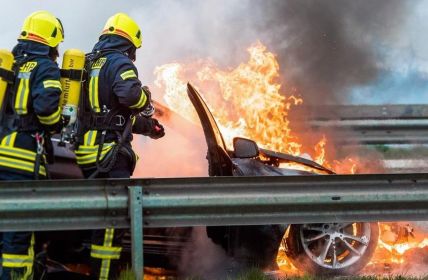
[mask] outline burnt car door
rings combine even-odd
[[[209,163],[209,176],[233,176],[233,165],[225,144],[224,140],[215,120],[205,102],[195,88],[189,83],[188,86],[188,95],[196,111],[201,122],[208,148],[207,153],[207,159]]]
[[[223,248],[228,255],[236,259],[240,265],[257,267],[271,269],[277,268],[276,263],[276,257],[279,245],[284,232],[284,228],[280,226],[263,226],[255,225],[253,226],[237,226],[207,227],[207,235],[212,241]],[[245,175],[239,171],[240,167],[234,164],[229,153],[219,128],[207,105],[194,87],[188,83],[188,95],[200,119],[203,129],[208,148],[207,157],[209,164],[209,176],[228,176]],[[233,172],[235,168],[239,172]]]

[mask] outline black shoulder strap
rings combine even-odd
[[[13,84],[15,80],[15,75],[14,71],[9,70],[2,68],[0,68],[0,78],[1,78],[5,81],[10,84]]]
[[[0,107],[0,134],[8,133],[8,131],[12,129],[11,125],[12,121],[15,117],[15,112],[13,108],[13,103],[15,99],[15,93],[17,89],[16,77],[18,77],[19,69],[22,65],[19,60],[15,60],[11,71],[7,70],[3,68],[0,68],[0,77],[4,79],[8,83],[4,97],[3,102]]]
[[[60,71],[62,79],[63,78],[67,78],[74,81],[82,81],[83,74],[84,72],[83,70],[69,69],[61,69]]]
[[[80,141],[84,134],[89,130],[91,122],[93,117],[93,113],[90,107],[88,95],[89,89],[89,77],[92,65],[101,55],[97,52],[93,52],[85,54],[85,63],[82,75],[81,95],[79,101],[78,107],[77,130],[77,135],[78,141],[76,141],[77,145],[75,148],[77,149]]]

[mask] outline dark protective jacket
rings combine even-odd
[[[132,50],[132,44],[125,39],[118,36],[111,35],[101,37],[100,41],[94,46],[93,53],[98,53],[92,64],[88,72],[87,91],[88,100],[87,105],[93,113],[102,116],[112,112],[114,116],[109,124],[103,124],[109,126],[115,129],[102,129],[95,124],[91,125],[94,129],[88,129],[81,134],[76,152],[77,163],[84,168],[93,168],[96,162],[102,130],[106,130],[106,136],[101,149],[100,160],[104,158],[117,142],[120,125],[125,123],[133,113],[137,113],[143,110],[148,103],[148,98],[142,89],[142,85],[138,77],[138,72],[129,55]],[[125,137],[125,146],[130,147],[130,143],[132,139],[131,130]],[[90,115],[85,113],[81,116],[84,118]]]
[[[37,147],[35,139],[32,135],[37,132],[47,135],[51,132],[56,132],[59,128],[61,114],[59,104],[61,91],[60,76],[60,71],[58,66],[49,56],[50,47],[36,42],[28,41],[19,41],[13,51],[16,63],[16,76],[14,85],[10,87],[7,98],[5,98],[6,106],[3,119],[14,120],[9,122],[8,128],[2,127],[2,132],[9,131],[0,135],[0,172],[10,171],[18,173],[29,174],[34,174]],[[46,176],[46,170],[42,164],[39,171],[41,177]],[[7,126],[3,121],[2,126]]]

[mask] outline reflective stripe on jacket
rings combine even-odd
[[[49,47],[43,45],[35,42],[25,41],[20,41],[13,51],[18,63],[21,58],[25,58],[25,62],[20,65],[19,71],[15,81],[13,96],[9,99],[8,106],[17,115],[34,119],[38,132],[55,130],[60,121],[61,113],[59,102],[61,92],[60,75],[60,71],[58,65],[48,57]],[[10,171],[27,174],[34,173],[34,166],[37,148],[35,140],[32,134],[37,131],[31,131],[25,132],[17,131],[3,136],[0,140],[0,171]],[[39,175],[46,176],[45,168],[41,166]]]
[[[126,120],[130,118],[132,112],[137,112],[142,110],[147,103],[148,99],[142,88],[142,84],[138,78],[138,71],[131,59],[128,58],[123,51],[128,43],[125,39],[113,36],[108,36],[101,40],[93,50],[100,51],[106,50],[103,55],[94,61],[89,72],[89,81],[86,90],[92,112],[101,113],[107,110],[115,112]],[[89,167],[95,165],[101,135],[100,131],[94,130],[90,130],[85,132],[79,141],[79,145],[76,154],[78,164],[85,167]],[[117,135],[114,131],[107,132],[100,159],[102,160],[117,140]],[[132,139],[131,133],[125,137],[128,144]]]

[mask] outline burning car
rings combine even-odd
[[[229,254],[250,264],[267,269],[273,269],[284,260],[277,256],[279,251],[283,250],[294,266],[303,271],[315,274],[353,274],[360,270],[369,262],[378,242],[379,228],[377,223],[327,223],[321,224],[251,226],[207,227],[208,236],[215,243],[221,246]],[[260,148],[254,141],[243,138],[233,138],[233,152],[227,149],[220,130],[208,107],[193,86],[188,83],[188,95],[198,114],[205,136],[208,148],[209,176],[282,176],[303,175],[334,174],[334,172],[310,160]]]

